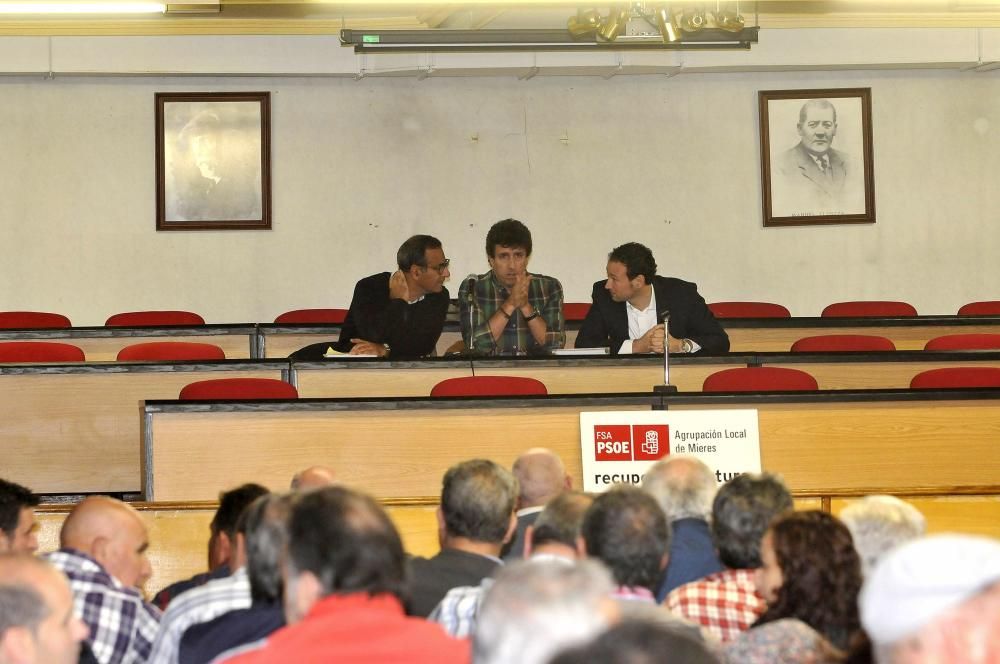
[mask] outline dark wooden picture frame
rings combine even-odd
[[[225,92],[221,93],[155,93],[157,230],[218,230],[271,229],[270,125],[270,92]]]
[[[764,227],[857,223],[875,223],[875,209],[870,88],[764,91],[758,92],[761,147],[762,196]]]

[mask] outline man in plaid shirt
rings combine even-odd
[[[531,233],[523,223],[514,219],[507,219],[493,224],[486,237],[486,252],[491,269],[489,273],[468,276],[461,284],[458,297],[462,337],[468,350],[497,355],[525,354],[531,351],[561,348],[565,345],[562,286],[556,278],[526,272],[532,246]]]
[[[723,641],[728,641],[748,629],[765,609],[764,600],[756,593],[755,570],[761,566],[760,542],[773,518],[793,508],[792,498],[781,480],[769,474],[757,475],[740,475],[720,488],[714,500],[712,514],[712,536],[725,570],[683,585],[668,594],[664,604],[672,612],[700,624]]]
[[[120,501],[106,497],[90,497],[78,504],[64,522],[60,535],[61,549],[45,557],[68,577],[74,598],[75,611],[89,628],[87,643],[100,664],[129,664],[146,661],[159,627],[160,611],[144,600],[138,589],[152,573],[145,554],[148,547],[146,527],[134,509]]]

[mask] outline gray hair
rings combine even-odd
[[[564,562],[527,560],[513,563],[502,570],[483,600],[473,641],[473,664],[544,664],[564,648],[586,642],[608,627],[608,617],[603,608],[614,588],[610,573],[597,561]]]
[[[926,520],[923,514],[912,505],[893,496],[885,495],[871,495],[851,503],[841,511],[839,516],[850,531],[857,551],[861,559],[863,572],[867,576],[884,554],[900,544],[924,535],[926,531]]]
[[[696,518],[709,521],[717,486],[715,474],[707,465],[697,458],[680,456],[658,462],[648,469],[641,487],[654,497],[670,522],[685,518]]]
[[[281,560],[288,542],[288,523],[295,498],[294,494],[268,494],[257,499],[243,514],[241,518],[245,525],[246,566],[250,584],[252,600],[256,601],[273,602],[281,601],[283,587]]]
[[[448,469],[443,480],[441,507],[447,533],[453,536],[459,536],[482,542],[499,543],[503,541],[508,531],[518,492],[518,484],[511,472],[492,461],[483,459],[473,459],[455,465]]]
[[[43,597],[32,582],[31,569],[54,571],[53,567],[44,561],[26,554],[2,554],[0,558],[0,639],[10,628],[25,627],[34,632],[38,626],[50,613],[50,609]]]

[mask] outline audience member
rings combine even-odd
[[[866,579],[860,598],[861,621],[874,645],[877,661],[881,664],[996,664],[1000,659],[1000,540],[968,535],[940,535],[917,539],[903,544],[886,554]]]
[[[618,607],[610,597],[615,585],[609,573],[599,562],[585,560],[570,564],[554,561],[517,561],[500,571],[495,582],[484,597],[473,642],[473,664],[544,664],[562,649],[583,643],[597,635],[619,619]]]
[[[552,660],[550,664],[719,664],[719,659],[703,642],[659,621],[635,620],[625,620],[606,631],[588,644],[567,650]]]
[[[484,578],[493,574],[502,561],[498,557],[502,546],[512,535],[517,522],[514,512],[518,484],[509,471],[489,460],[477,459],[456,464],[444,475],[440,506],[437,512],[440,553],[429,559],[420,557],[409,559],[411,585],[410,614],[427,617],[451,588],[478,584]]]
[[[285,567],[284,609],[288,626],[274,633],[260,646],[224,661],[240,664],[341,661],[346,662],[433,664],[466,663],[469,655],[467,643],[449,638],[436,624],[405,616],[401,599],[405,586],[405,556],[399,535],[385,512],[369,497],[335,485],[301,494],[293,505],[289,525],[289,541]]]
[[[486,239],[486,252],[491,270],[485,274],[467,276],[459,288],[460,328],[465,347],[473,352],[503,355],[518,354],[562,348],[565,343],[562,285],[553,277],[529,273],[527,269],[532,250],[532,238],[529,229],[519,220],[505,219],[491,226]]]
[[[700,624],[724,642],[749,628],[766,607],[756,592],[754,570],[761,566],[760,551],[761,540],[773,518],[793,508],[792,498],[784,484],[775,475],[740,475],[721,487],[714,498],[711,523],[713,541],[726,570],[681,586],[668,594],[665,605],[673,612]]]
[[[189,627],[182,636],[178,650],[178,660],[184,664],[207,664],[224,652],[265,638],[285,624],[282,603],[281,557],[287,544],[287,525],[295,494],[270,495],[257,499],[241,516],[240,532],[244,532],[243,546],[252,602],[249,608],[232,610],[206,622]]]
[[[727,643],[723,651],[725,661],[734,663],[761,664],[781,663],[801,664],[842,659],[861,636],[857,601],[862,581],[860,561],[847,527],[832,515],[817,510],[791,513],[778,517],[764,536],[761,546],[762,565],[756,572],[757,591],[765,600],[767,608],[750,629]]]
[[[80,653],[80,645],[87,635],[87,627],[74,613],[73,596],[65,577],[46,562],[23,553],[0,555],[0,664],[76,664]]]
[[[842,510],[839,516],[850,531],[856,548],[861,558],[863,574],[867,575],[882,556],[895,547],[907,541],[923,536],[926,531],[926,520],[922,513],[912,505],[893,496],[885,495],[871,495],[851,503]]]
[[[665,576],[656,593],[656,600],[661,603],[669,592],[682,585],[723,570],[713,543],[709,525],[713,501],[716,491],[716,478],[711,469],[697,458],[679,456],[659,461],[647,470],[642,487],[655,498],[667,517],[672,533],[669,560]]]
[[[39,503],[38,497],[27,488],[13,482],[0,479],[0,553],[33,553],[38,549],[37,534],[38,527],[35,518],[34,509]]]
[[[182,593],[214,580],[229,576],[234,568],[230,563],[235,551],[236,524],[240,515],[254,500],[269,492],[266,488],[258,484],[249,483],[219,494],[219,506],[210,524],[210,536],[208,544],[208,572],[198,574],[191,578],[173,583],[156,594],[152,602],[162,610],[166,609],[169,603]]]
[[[303,470],[295,474],[292,479],[290,486],[291,491],[303,491],[332,485],[335,481],[335,474],[332,468],[320,465],[316,465]]]
[[[564,492],[548,502],[534,523],[528,526],[525,535],[524,556],[531,561],[559,561],[572,562],[579,557],[577,545],[584,514],[593,501],[590,496],[576,492]],[[474,632],[482,597],[494,581],[491,577],[486,577],[477,585],[451,588],[428,618],[441,624],[450,635],[464,638]]]
[[[170,602],[161,620],[161,626],[149,659],[150,664],[176,664],[178,660],[179,643],[185,631],[191,626],[205,622],[230,611],[247,608],[251,605],[251,590],[246,565],[246,513],[253,501],[236,515],[236,522],[231,534],[227,526],[219,528],[219,536],[226,540],[227,567],[233,571],[230,575],[212,580],[196,588],[188,590]],[[226,503],[228,509],[243,503],[246,498],[257,493],[257,485],[245,485],[229,493]],[[255,501],[264,500],[269,494],[256,497]]]
[[[524,534],[527,527],[533,523],[548,502],[563,492],[572,488],[572,478],[566,471],[561,458],[553,452],[545,448],[531,448],[518,457],[513,464],[512,471],[518,482],[519,492],[517,503],[517,529],[503,556],[506,561],[523,557],[524,547]]]
[[[89,629],[87,642],[99,664],[130,664],[147,661],[159,627],[160,612],[156,607],[144,601],[139,589],[152,572],[146,556],[148,538],[145,525],[135,510],[121,501],[101,496],[85,499],[76,505],[64,522],[60,534],[60,549],[44,557],[67,576],[73,593],[76,616],[81,616]]]

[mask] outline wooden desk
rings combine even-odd
[[[730,352],[788,352],[795,341],[803,337],[827,334],[858,334],[884,336],[892,340],[898,350],[922,350],[926,342],[932,338],[952,334],[1000,333],[1000,316],[919,316],[894,318],[837,318],[805,317],[774,319],[719,319],[730,338]]]
[[[172,364],[154,363],[113,363],[49,365],[0,365],[0,398],[4,411],[0,421],[0,467],[4,478],[29,486],[37,493],[73,494],[91,492],[129,493],[140,490],[140,403],[147,398],[175,398],[184,385],[199,380],[226,377],[256,377],[281,378],[286,362],[227,360],[213,363],[185,362]]]
[[[222,348],[228,359],[248,359],[257,356],[256,346],[257,340],[256,324],[237,324],[233,325],[209,325],[189,327],[78,327],[62,329],[20,330],[0,330],[0,341],[52,341],[72,344],[82,348],[88,362],[106,361],[115,362],[120,349],[133,344],[160,341],[182,341],[214,344]]]
[[[274,485],[304,466],[321,463],[337,468],[343,481],[382,498],[424,498],[438,495],[443,471],[462,458],[487,457],[507,466],[527,447],[548,446],[563,458],[577,485],[581,486],[579,412],[599,410],[648,410],[662,401],[651,394],[588,396],[579,395],[489,399],[332,399],[263,403],[238,402],[189,404],[164,401],[146,402],[144,422],[144,499],[149,500],[203,500],[216,496],[219,477],[228,477],[231,484],[252,480]],[[884,390],[743,395],[682,394],[662,400],[668,408],[758,408],[763,467],[783,475],[791,489],[819,495],[859,492],[925,492],[929,495],[949,495],[997,484],[1000,450],[995,433],[1000,429],[1000,389],[913,392]]]
[[[415,397],[428,396],[433,386],[442,380],[473,375],[471,361],[445,358],[433,358],[419,361],[391,361],[371,359],[341,360],[328,360],[320,362],[292,362],[292,380],[299,390],[300,397],[307,398],[341,397],[346,398],[381,397]]]

